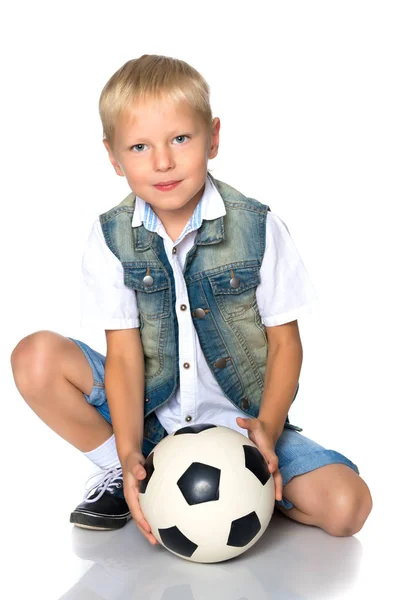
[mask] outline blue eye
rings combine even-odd
[[[141,147],[143,147],[141,148],[145,147],[145,144],[137,144],[131,147],[133,148],[130,149],[133,149]],[[138,153],[142,152],[140,151],[142,150],[138,150]]]
[[[188,136],[186,135],[178,135],[180,136],[176,136],[175,140],[178,140],[180,138],[188,138]]]

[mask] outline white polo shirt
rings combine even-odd
[[[180,384],[171,399],[155,411],[159,420],[169,434],[188,424],[210,423],[227,426],[247,436],[247,431],[240,428],[236,422],[236,416],[247,416],[226,397],[214,377],[204,357],[192,319],[190,311],[180,309],[180,305],[190,306],[183,271],[186,255],[193,245],[197,230],[201,225],[203,219],[212,220],[226,214],[224,203],[212,180],[207,176],[204,192],[192,216],[178,239],[173,243],[163,225],[147,203],[137,195],[132,227],[143,225],[150,231],[156,231],[164,241],[164,248],[174,274],[176,297],[175,307],[179,328],[179,362]],[[270,211],[266,220],[266,247],[260,270],[260,282],[256,291],[257,304],[263,324],[268,327],[290,322],[311,311],[318,303],[316,292],[286,225],[277,215]],[[125,286],[122,265],[105,243],[99,217],[93,225],[83,253],[81,279],[81,326],[96,326],[102,329],[123,329],[139,327],[139,314],[134,290]],[[183,368],[183,363],[189,363],[191,368]],[[171,253],[176,246],[176,254]]]

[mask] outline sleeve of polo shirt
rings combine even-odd
[[[81,304],[81,326],[94,327],[113,330],[139,327],[139,316],[135,292],[124,285],[123,269],[121,263],[106,244],[99,218],[94,223],[83,252],[81,267],[80,292]]]
[[[291,237],[288,227],[279,217],[272,212],[268,212],[266,228],[266,243],[264,255],[260,270],[260,282],[256,292],[257,303],[263,324],[268,327],[275,326],[297,320],[300,316],[312,312],[318,305],[318,298],[312,283],[298,251]]]

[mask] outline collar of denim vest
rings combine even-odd
[[[226,213],[225,205],[221,195],[214,184],[214,179],[209,172],[208,174],[203,194],[184,232],[182,233],[182,237],[190,231],[197,229],[196,244],[201,245],[206,245],[216,243],[224,239],[225,235],[224,230],[224,221],[223,217]],[[149,204],[145,202],[142,198],[136,195],[135,202],[135,208],[132,220],[132,227],[134,228],[135,248],[138,251],[145,251],[154,246],[157,240],[157,235],[156,231],[159,223],[159,219],[152,210]],[[181,238],[181,237],[176,241],[179,242]]]

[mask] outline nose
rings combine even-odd
[[[175,164],[172,150],[166,147],[158,148],[154,153],[154,170],[164,172],[169,170],[175,166]]]

